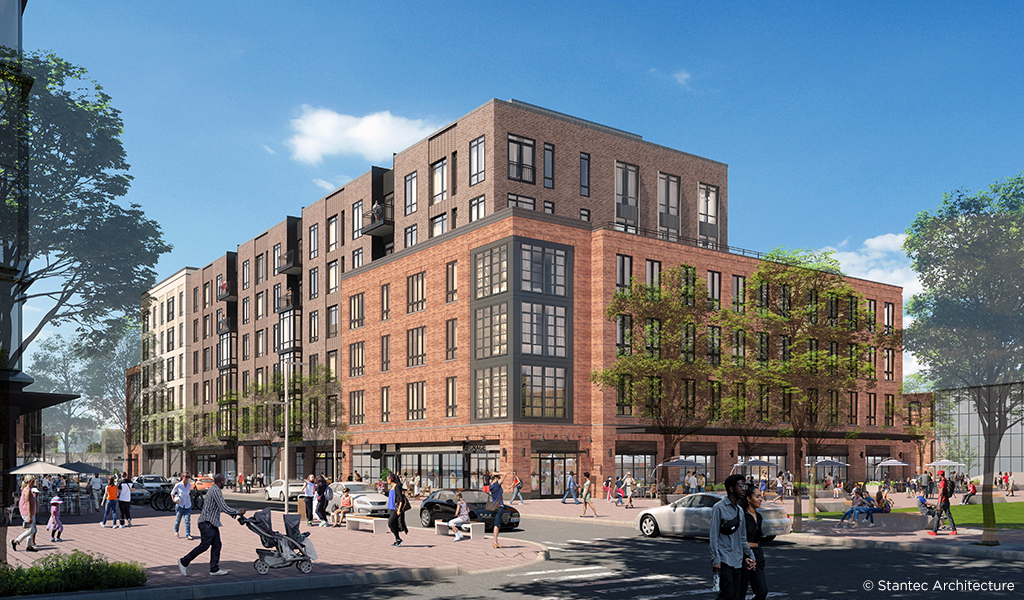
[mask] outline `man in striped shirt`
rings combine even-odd
[[[224,474],[218,474],[214,476],[214,484],[207,492],[198,522],[201,538],[200,544],[184,557],[178,560],[178,568],[183,576],[187,576],[187,566],[201,554],[210,548],[210,574],[216,576],[228,574],[228,570],[219,568],[220,551],[222,546],[219,531],[220,523],[220,512],[233,516],[244,516],[245,509],[233,509],[226,505],[221,490],[225,484]]]

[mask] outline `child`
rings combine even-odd
[[[54,496],[51,501],[50,506],[50,518],[46,527],[51,536],[50,542],[62,542],[61,535],[64,528],[59,516],[60,508],[62,501],[58,496]]]

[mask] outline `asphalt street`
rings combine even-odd
[[[699,539],[665,538],[646,539],[627,527],[540,520],[525,524],[522,530],[502,535],[542,543],[550,549],[550,560],[506,571],[467,575],[441,580],[302,591],[303,600],[326,600],[340,597],[376,600],[393,597],[478,599],[611,600],[652,600],[685,597],[713,597],[708,541]],[[780,540],[765,548],[770,597],[780,598],[822,599],[866,594],[872,598],[904,598],[933,597],[937,593],[970,594],[975,598],[1020,598],[1024,590],[1024,564],[1005,564],[996,560],[884,550],[788,543]],[[245,600],[277,600],[278,595],[244,595]],[[937,585],[954,585],[954,590],[938,590]]]

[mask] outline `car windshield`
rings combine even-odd
[[[466,490],[462,492],[463,498],[467,503],[480,504],[484,504],[490,501],[490,496],[482,491],[470,490]]]
[[[349,490],[349,494],[359,494],[376,493],[377,489],[366,484],[358,483],[345,483],[344,487]]]

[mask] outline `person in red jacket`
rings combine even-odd
[[[968,489],[967,493],[963,495],[961,504],[964,505],[970,504],[969,503],[970,498],[974,496],[977,492],[975,484],[972,480],[968,484]]]

